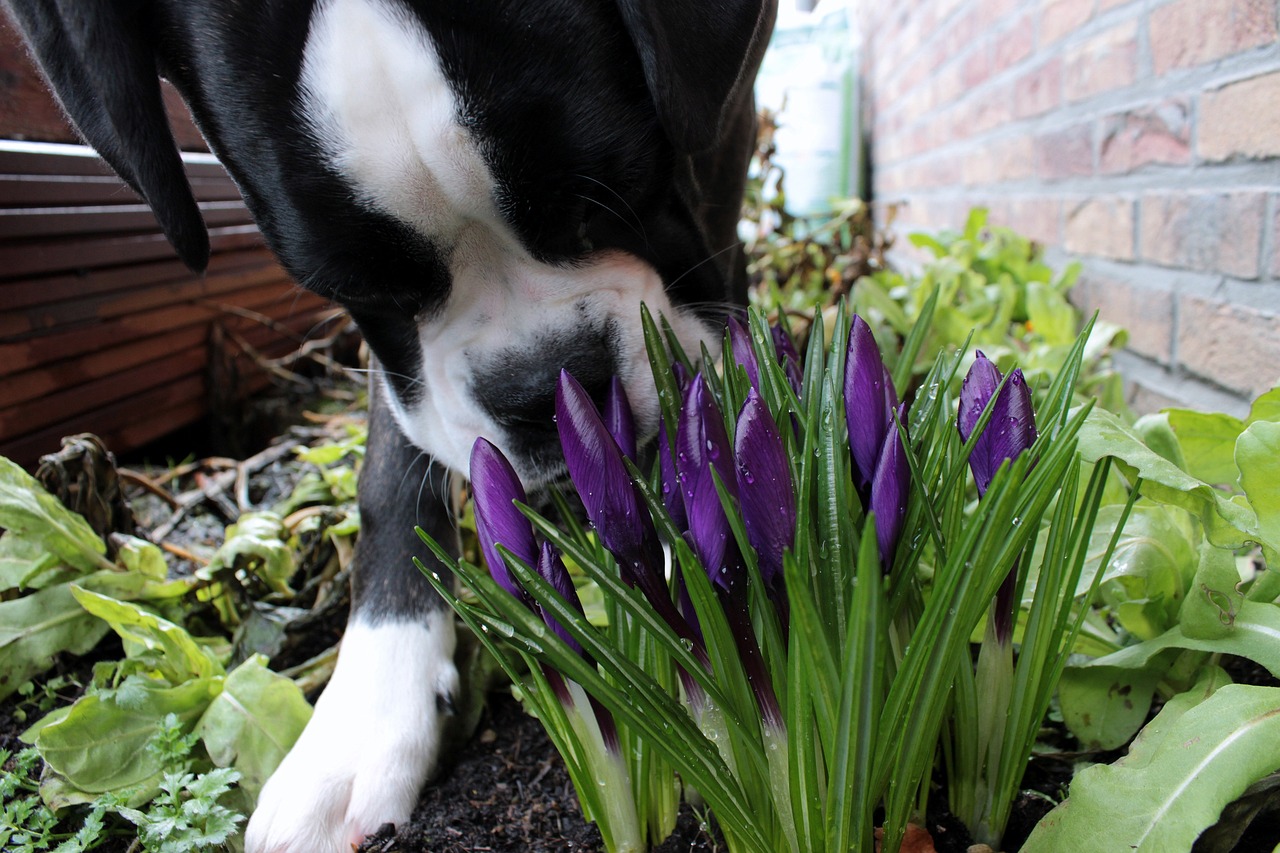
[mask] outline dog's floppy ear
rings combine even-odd
[[[693,154],[710,149],[718,139],[722,117],[740,85],[752,85],[746,70],[756,67],[772,29],[777,0],[617,0],[623,19],[641,60],[647,84],[668,137],[679,149]]]
[[[162,229],[184,263],[195,271],[205,270],[210,250],[207,230],[191,190],[163,108],[156,61],[141,0],[8,0],[12,13],[68,116],[88,144],[151,206]]]

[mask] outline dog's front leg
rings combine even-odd
[[[384,823],[406,822],[438,755],[443,717],[451,708],[458,678],[453,659],[455,640],[453,616],[414,566],[411,558],[426,551],[413,529],[418,524],[442,542],[457,542],[448,501],[447,474],[403,437],[378,389],[372,392],[368,446],[359,488],[362,529],[355,557],[352,610],[333,677],[317,703],[313,717],[287,757],[263,789],[246,833],[247,853],[345,853]]]

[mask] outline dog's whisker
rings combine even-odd
[[[634,223],[626,217],[603,202],[592,197],[579,193],[574,193],[574,195],[584,200],[597,205],[616,217],[624,224],[633,230],[647,243],[647,236],[644,231],[642,224]]]
[[[620,200],[630,213],[638,227],[637,230],[647,244],[648,239],[644,229],[642,221],[635,211],[623,196],[607,184],[597,179],[581,173],[576,173],[574,176],[596,184],[604,189]]]
[[[682,273],[667,284],[668,288],[672,287],[688,275],[704,265],[722,255],[740,247],[740,243],[734,242],[710,255],[687,269]]]

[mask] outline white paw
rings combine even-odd
[[[453,698],[459,680],[453,661],[455,638],[453,620],[446,614],[434,612],[424,624],[394,621],[372,625],[358,621],[348,624],[333,677],[316,705],[314,715],[288,755],[264,787],[246,831],[246,853],[346,853],[385,823],[401,824],[408,820],[424,781],[434,765],[440,741],[441,714],[437,705],[438,697]]]

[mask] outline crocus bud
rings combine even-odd
[[[551,585],[577,611],[582,612],[582,606],[571,577],[560,556],[551,544],[544,542],[541,547],[535,567],[539,575]],[[582,647],[559,622],[544,611],[542,615],[547,626],[556,634],[573,650],[580,655],[584,654]]]
[[[1019,369],[1015,369],[993,404],[990,418],[985,429],[974,445],[969,461],[980,496],[985,494],[995,473],[1004,461],[1014,459],[1033,444],[1037,436],[1029,389]],[[961,439],[967,442],[988,403],[995,394],[1002,378],[998,368],[978,350],[975,360],[962,384],[957,423]]]
[[[624,456],[634,462],[637,458],[637,446],[634,416],[626,393],[620,378],[613,376],[604,404],[604,421],[609,432],[613,437]]]
[[[728,321],[729,337],[734,361],[745,370],[752,388],[759,388],[759,367],[754,350],[751,344],[749,332],[743,323],[735,317],[731,317]]]
[[[724,486],[731,494],[736,492],[736,480],[730,464],[731,451],[721,415],[702,375],[698,373],[687,391],[677,431],[677,468],[688,518],[690,545],[713,581],[727,588],[741,574],[740,557],[711,472],[715,470]]]
[[[606,427],[588,394],[568,372],[562,370],[556,393],[556,421],[564,455],[571,479],[592,523],[604,544],[618,559],[628,580],[647,584],[661,576],[663,559],[655,527],[623,462],[621,451]]]
[[[492,576],[498,584],[521,600],[528,600],[527,594],[511,575],[505,562],[497,548],[499,544],[530,565],[536,564],[538,551],[531,524],[516,506],[515,502],[527,503],[525,490],[510,463],[498,448],[484,438],[478,438],[473,446],[470,459],[470,476],[473,490],[476,527],[482,551]]]
[[[883,446],[891,413],[897,405],[896,395],[883,363],[879,349],[870,328],[862,318],[855,314],[852,319],[845,367],[844,394],[849,441],[854,463],[853,479],[865,507],[868,503],[872,481]]]
[[[887,571],[892,565],[905,516],[910,487],[910,469],[903,444],[895,422],[891,419],[888,423],[871,487],[870,508],[875,514],[876,535],[883,568]],[[897,408],[896,415],[900,423],[905,417],[905,404]]]
[[[687,530],[687,517],[683,495],[667,432],[665,429],[659,431],[659,459],[664,507],[678,530]]]
[[[757,553],[763,580],[770,586],[782,571],[784,552],[794,545],[796,518],[796,500],[784,445],[767,407],[755,389],[751,388],[738,418],[735,437],[734,455],[738,495],[748,540]]]
[[[801,391],[802,381],[802,374],[801,359],[793,341],[780,325],[776,324],[770,327],[779,364],[783,365],[784,373],[793,391],[799,396]]]

